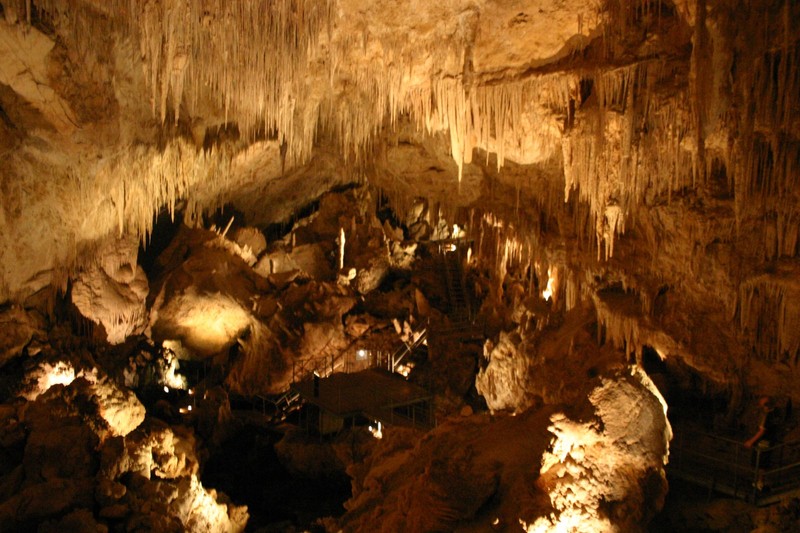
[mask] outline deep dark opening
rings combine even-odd
[[[350,481],[346,474],[310,479],[292,475],[281,463],[273,446],[283,437],[279,431],[252,425],[244,425],[218,449],[213,451],[205,465],[202,475],[203,486],[225,492],[235,504],[247,504],[250,517],[245,531],[255,531],[267,527],[271,531],[293,530],[297,528],[308,531],[325,531],[312,523],[319,518],[329,516],[341,516],[344,512],[343,504],[351,496]]]
[[[152,231],[146,243],[139,243],[138,262],[144,271],[149,280],[155,279],[155,270],[156,260],[169,245],[177,234],[183,220],[182,213],[175,213],[174,218],[167,209],[162,209],[155,218]]]

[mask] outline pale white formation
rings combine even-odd
[[[205,245],[209,247],[216,247],[225,250],[232,255],[240,258],[250,266],[254,266],[257,261],[257,257],[248,243],[242,244],[236,241],[226,238],[225,233],[217,234],[217,237],[206,242]]]
[[[144,272],[137,263],[138,239],[129,236],[118,239],[111,239],[97,250],[97,261],[79,274],[73,282],[71,293],[72,302],[84,317],[93,322],[103,326],[108,342],[112,344],[122,343],[131,335],[142,332],[147,322],[146,298],[149,291],[148,282]]]
[[[262,232],[256,228],[250,227],[245,227],[239,228],[234,232],[232,239],[242,248],[249,247],[252,253],[255,257],[259,257],[267,247],[266,239]]]
[[[198,459],[196,453],[196,439],[190,430],[152,424],[148,428],[135,432],[121,441],[113,441],[106,444],[105,449],[116,453],[103,453],[99,481],[101,487],[108,487],[107,498],[111,504],[130,491],[135,498],[127,498],[133,514],[149,515],[163,528],[170,520],[177,519],[187,531],[202,533],[243,531],[248,517],[246,508],[224,503],[214,490],[206,489],[198,479]],[[135,473],[148,480],[146,484],[114,491],[113,486],[120,486],[122,476],[129,472]],[[151,498],[158,502],[157,507],[150,502]]]
[[[161,373],[161,383],[170,389],[177,389],[181,390],[187,388],[186,377],[177,373],[180,366],[180,360],[188,360],[192,359],[192,355],[190,351],[184,348],[182,344],[179,340],[165,340],[162,344],[164,357],[163,364],[159,366]]]
[[[31,403],[55,386],[59,385],[74,390],[76,394],[85,396],[95,407],[96,413],[106,424],[111,436],[124,436],[137,428],[145,419],[145,408],[132,391],[119,386],[96,368],[76,371],[73,365],[67,361],[60,361],[53,364],[44,361],[26,374],[26,383],[19,393]]]
[[[89,390],[92,400],[98,405],[98,415],[103,418],[108,425],[111,435],[118,436],[126,436],[138,427],[145,419],[145,408],[132,390],[120,387],[107,377],[103,376],[90,384]]]
[[[533,362],[526,354],[527,346],[521,346],[522,340],[518,334],[501,332],[498,343],[493,344],[488,340],[484,348],[486,358],[490,361],[486,368],[479,371],[475,383],[477,391],[485,398],[488,408],[492,411],[506,411],[514,413],[521,412],[532,405],[532,386],[529,375]]]
[[[54,385],[68,385],[74,381],[76,377],[76,373],[74,367],[68,362],[59,361],[54,364],[44,362],[28,373],[28,381],[29,385],[20,394],[29,401],[34,401],[37,397],[46,392]]]
[[[220,292],[202,292],[193,286],[191,286],[157,307],[158,312],[151,325],[158,328],[164,338],[180,340],[184,346],[196,353],[205,356],[217,353],[231,345],[248,327],[252,321],[250,312],[231,296]]]
[[[76,128],[76,119],[70,105],[50,86],[48,72],[48,57],[55,43],[51,39],[40,32],[20,25],[11,23],[8,19],[0,20],[0,83],[9,86],[17,93],[26,95],[28,102],[41,113],[45,121],[40,127],[44,128],[51,127],[62,133],[69,134]]]
[[[666,494],[666,478],[663,468],[667,461],[668,447],[672,435],[662,398],[642,370],[633,367],[631,374],[604,379],[588,396],[597,420],[580,420],[558,412],[551,417],[550,430],[554,436],[550,449],[543,457],[538,484],[547,490],[555,512],[524,526],[528,533],[571,531],[578,533],[602,531],[640,531],[660,507]]]

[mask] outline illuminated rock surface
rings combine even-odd
[[[545,530],[575,519],[574,529],[642,528],[663,500],[663,425],[655,403],[629,369],[642,367],[682,414],[714,404],[705,422],[742,440],[754,397],[764,393],[800,403],[800,32],[800,4],[789,0],[764,1],[390,0],[0,0],[0,465],[0,513],[14,528],[73,529],[238,530],[247,521],[242,507],[203,487],[201,457],[218,453],[237,429],[232,404],[251,401],[266,419],[291,381],[323,367],[345,368],[346,354],[361,349],[368,360],[384,358],[425,333],[425,342],[403,361],[411,380],[430,388],[441,425],[426,436],[392,432],[364,457],[297,447],[286,461],[353,473],[354,491],[345,516],[325,522],[331,527],[418,531],[470,527]],[[550,446],[549,426],[560,438],[579,433],[585,447],[568,458]],[[642,424],[619,428],[620,405],[636,402]],[[638,489],[616,475],[617,470],[644,484]],[[559,464],[540,472],[542,456]],[[586,493],[580,506],[566,496]],[[464,242],[441,242],[463,232]],[[753,527],[784,521],[752,520]],[[97,476],[99,462],[113,474]]]
[[[94,323],[102,325],[109,343],[114,344],[122,343],[129,336],[141,333],[147,321],[145,300],[148,293],[148,283],[144,272],[137,262],[138,241],[129,237],[125,239],[110,240],[96,251],[99,262],[88,267],[75,278],[72,287],[72,302],[83,316]]]

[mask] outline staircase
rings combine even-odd
[[[290,389],[274,400],[274,403],[276,411],[276,419],[285,420],[286,416],[299,406],[296,401],[300,398],[299,393]]]
[[[295,362],[293,369],[292,382],[295,383],[309,379],[314,375],[325,378],[338,370],[349,372],[353,371],[347,363],[347,355],[354,351],[352,345],[333,357],[324,357]],[[379,357],[372,360],[368,367],[382,367],[395,372],[406,357],[426,341],[428,334],[428,328],[424,328],[412,335],[413,341],[409,343],[403,342],[387,357]],[[273,401],[276,413],[276,418],[282,420],[295,409],[299,407],[298,401],[301,396],[291,388]]]
[[[414,340],[410,343],[403,342],[392,354],[389,361],[389,370],[396,372],[403,359],[426,341],[428,336],[428,332],[427,328],[423,328],[418,334]]]
[[[438,261],[447,290],[449,326],[435,330],[437,335],[455,336],[463,340],[482,338],[482,333],[473,324],[471,307],[467,294],[463,264],[463,245],[450,252],[441,247]],[[337,370],[349,371],[345,355],[353,351],[351,346],[334,357],[313,359],[297,362],[293,368],[293,383],[309,379],[315,374],[325,378]],[[427,340],[429,332],[427,327],[412,335],[413,342],[403,342],[385,359],[380,357],[373,362],[373,366],[381,366],[395,373],[405,359]],[[282,419],[297,406],[300,395],[290,389],[274,401],[278,417]]]
[[[462,263],[463,258],[459,248],[453,251],[442,251],[440,254],[440,262],[448,297],[448,315],[452,322],[456,324],[468,323],[472,321],[472,314],[469,300],[467,296],[465,278]]]

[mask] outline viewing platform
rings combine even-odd
[[[379,369],[372,368],[353,373],[334,373],[327,377],[317,377],[292,384],[291,390],[316,410],[306,422],[310,425],[315,422],[321,434],[328,434],[356,424],[360,418],[386,425],[410,427],[426,430],[435,426],[431,394],[423,388],[407,381],[402,376]]]

